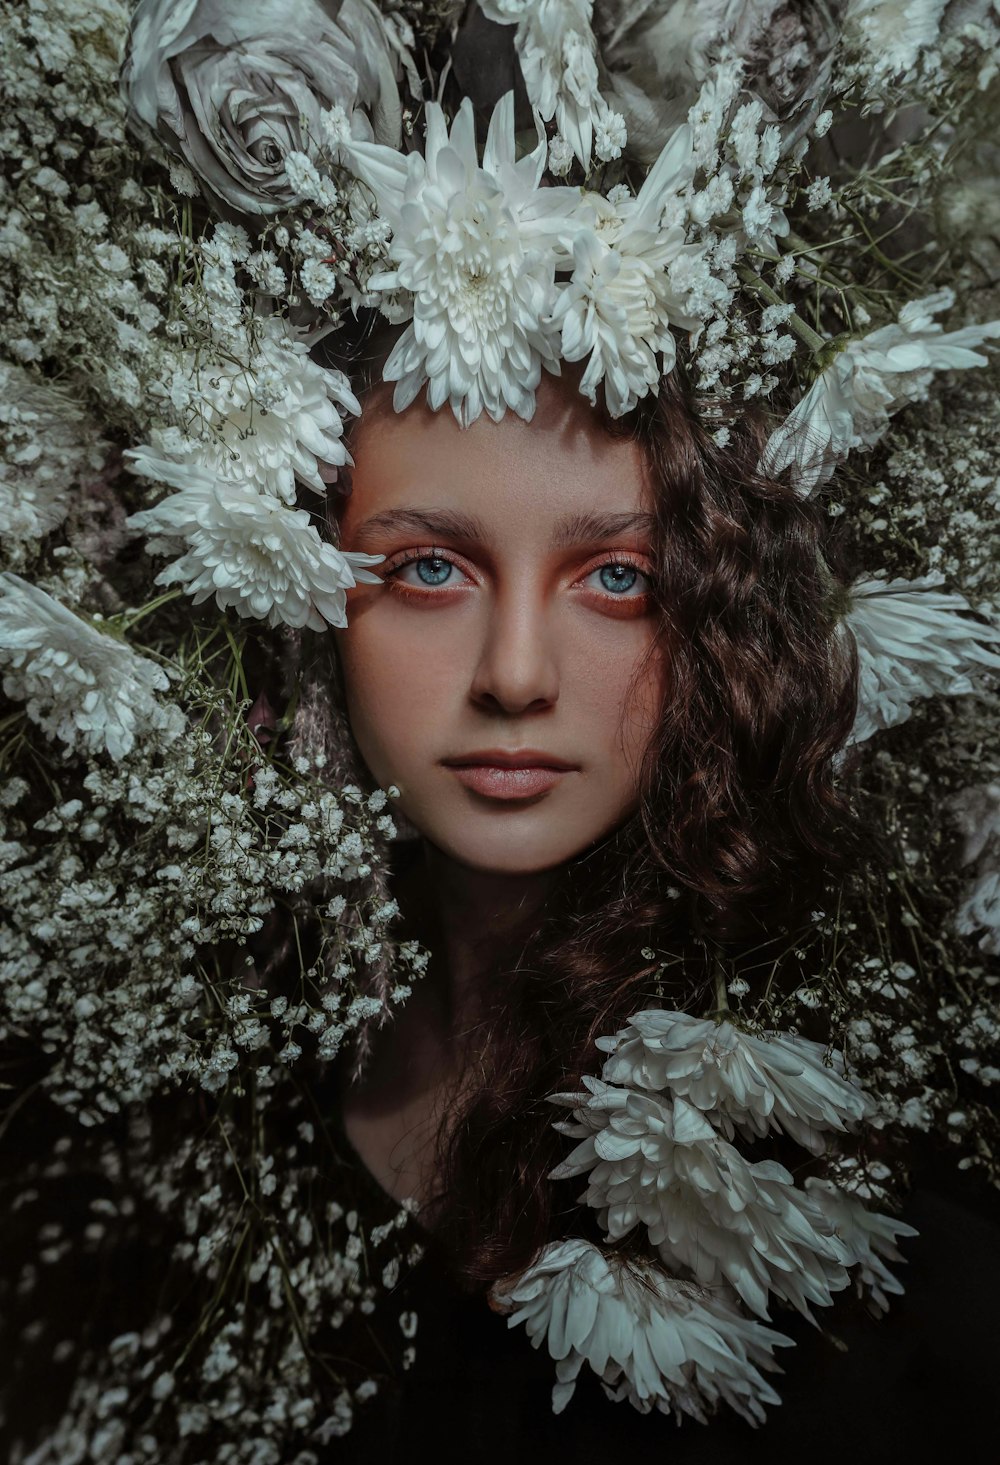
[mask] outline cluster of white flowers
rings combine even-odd
[[[0,1337],[10,1358],[20,1340],[10,1324],[40,1305],[42,1286],[62,1285],[80,1308],[90,1299],[94,1277],[121,1276],[122,1284],[101,1300],[109,1321],[78,1359],[68,1400],[51,1399],[48,1433],[33,1456],[38,1465],[61,1465],[72,1457],[87,1462],[180,1460],[188,1448],[232,1465],[281,1465],[348,1432],[355,1412],[378,1398],[386,1382],[384,1360],[363,1361],[356,1339],[385,1315],[402,1339],[413,1334],[413,1313],[401,1330],[394,1279],[418,1262],[423,1249],[410,1224],[415,1207],[385,1203],[380,1217],[366,1195],[352,1196],[301,1093],[281,1070],[259,1070],[253,1094],[236,1114],[218,1117],[206,1138],[195,1123],[181,1136],[172,1117],[165,1137],[157,1124],[128,1116],[127,1167],[111,1141],[95,1144],[82,1223],[71,1210],[42,1226],[36,1262],[20,1278],[16,1297],[0,1278]],[[51,1183],[69,1139],[62,1134],[51,1153],[27,1156],[12,1199],[16,1230],[36,1219],[38,1190]],[[120,1269],[137,1244],[156,1249],[158,1307],[152,1317],[136,1308],[135,1278]],[[326,1354],[337,1354],[337,1370],[331,1369]],[[415,1344],[403,1350],[412,1367]],[[260,1148],[245,1143],[254,1132]]]
[[[829,1153],[866,1121],[891,1136],[943,1132],[966,1166],[997,1176],[1000,926],[998,477],[996,144],[983,122],[1000,59],[997,0],[847,0],[831,8],[720,0],[481,0],[483,14],[504,26],[532,111],[524,138],[512,96],[475,99],[492,117],[480,152],[469,98],[455,106],[449,5],[296,0],[294,27],[237,0],[62,0],[57,8],[0,0],[8,105],[1,133],[0,287],[11,308],[0,369],[0,732],[0,1034],[75,1128],[31,1160],[11,1214],[40,1210],[17,1295],[75,1247],[87,1265],[153,1209],[183,1232],[170,1254],[213,1312],[144,1318],[78,1362],[74,1397],[36,1459],[276,1465],[323,1450],[378,1387],[370,1377],[325,1392],[320,1327],[367,1315],[376,1269],[390,1290],[417,1254],[378,1250],[406,1221],[367,1229],[351,1204],[316,1199],[324,1129],[305,1116],[294,1146],[267,1132],[314,1057],[321,1065],[405,998],[429,956],[393,938],[381,843],[396,833],[384,790],[366,796],[341,769],[262,748],[248,724],[250,652],[345,625],[346,594],[381,557],[342,552],[319,531],[326,489],[351,462],[344,435],[361,408],[347,375],[312,354],[361,312],[377,310],[401,330],[386,371],[401,411],[421,393],[462,422],[532,412],[542,371],[581,361],[581,392],[622,417],[676,368],[687,369],[712,443],[725,450],[734,411],[773,411],[761,467],[848,517],[863,539],[865,574],[836,593],[861,663],[856,744],[862,797],[882,809],[899,857],[883,885],[855,889],[787,956],[803,973],[779,999],[735,977],[731,1022],[650,1010],[606,1040],[603,1077],[564,1097],[579,1146],[558,1173],[587,1175],[586,1197],[613,1242],[643,1227],[650,1254],[627,1262],[582,1240],[553,1243],[497,1301],[556,1357],[560,1409],[586,1361],[614,1399],[702,1419],[722,1402],[760,1421],[781,1335],[765,1324],[769,1298],[809,1311],[851,1283],[880,1308],[900,1286],[887,1265],[905,1228],[880,1212],[898,1168]],[[242,950],[278,910],[321,940],[277,988]],[[110,1191],[75,1242],[43,1200],[59,1179],[77,1193],[93,1140]],[[187,1089],[215,1127],[156,1134],[155,1101]],[[784,1167],[742,1150],[776,1136],[826,1167],[800,1185]],[[783,1025],[823,1018],[873,1101],[830,1054]],[[33,1077],[13,1108],[34,1123]],[[928,223],[948,248],[914,249]],[[406,1367],[415,1321],[398,1320]],[[0,1334],[14,1302],[0,1282]],[[39,1342],[31,1323],[9,1352]]]
[[[610,108],[600,93],[597,43],[593,32],[594,0],[481,0],[480,8],[489,19],[502,24],[516,24],[515,45],[528,96],[544,122],[554,121],[559,136],[586,170],[590,168],[592,151],[602,163],[620,157],[628,136],[624,117]]]
[[[979,89],[985,89],[1000,68],[1000,17],[994,0],[849,0],[843,16],[843,44],[839,67],[844,82],[858,88],[868,110],[881,111],[907,87],[926,89],[928,96],[934,84],[944,82],[957,65],[969,68]]]
[[[727,1020],[698,1019],[676,1011],[652,1009],[636,1013],[622,1031],[598,1042],[608,1056],[599,1079],[584,1077],[584,1092],[553,1095],[551,1100],[574,1111],[555,1128],[582,1140],[550,1178],[589,1177],[581,1201],[593,1208],[609,1243],[621,1240],[641,1224],[665,1269],[640,1268],[653,1279],[649,1292],[628,1269],[585,1241],[550,1245],[517,1282],[494,1293],[497,1305],[510,1313],[509,1325],[525,1321],[536,1347],[545,1337],[558,1366],[552,1406],[564,1408],[584,1360],[590,1364],[612,1397],[630,1397],[640,1408],[692,1413],[701,1418],[723,1399],[754,1423],[777,1397],[762,1375],[774,1347],[792,1341],[743,1317],[737,1300],[768,1322],[770,1296],[813,1319],[810,1304],[829,1306],[854,1269],[885,1305],[885,1292],[902,1290],[884,1260],[900,1260],[895,1239],[916,1234],[907,1223],[867,1211],[861,1201],[828,1178],[815,1177],[798,1186],[789,1170],[772,1159],[752,1161],[732,1141],[752,1141],[776,1129],[818,1156],[874,1112],[873,1101],[821,1046],[793,1033],[753,1036]]]
[[[394,958],[389,933],[396,903],[368,900],[349,907],[343,894],[320,906],[316,890],[356,888],[379,859],[378,844],[396,833],[383,790],[368,796],[351,784],[336,792],[323,786],[322,769],[304,761],[290,780],[262,761],[247,728],[221,759],[209,732],[175,713],[165,729],[147,728],[112,768],[94,764],[70,799],[52,801],[41,817],[26,818],[32,791],[22,778],[3,785],[0,881],[7,918],[0,947],[0,1029],[6,1035],[37,1024],[45,1051],[54,1055],[45,1084],[55,1099],[90,1123],[183,1081],[217,1092],[238,1076],[241,1059],[273,1044],[288,1065],[307,1047],[330,1059],[350,1031],[386,1007],[371,994],[375,976]],[[325,933],[323,959],[303,973],[299,1000],[265,990],[250,966],[226,976],[211,953],[258,931],[278,899],[306,902]],[[419,975],[428,958],[410,943],[401,943],[396,960],[402,977]],[[393,990],[401,1000],[410,988],[400,979]]]
[[[556,1362],[557,1382],[553,1389],[553,1412],[562,1412],[574,1392],[576,1380],[585,1361],[601,1378],[608,1396],[617,1401],[626,1399],[640,1411],[687,1414],[702,1422],[721,1401],[730,1405],[751,1424],[764,1421],[764,1405],[781,1401],[762,1373],[776,1368],[772,1350],[793,1340],[742,1316],[721,1290],[674,1279],[652,1265],[615,1259],[584,1239],[551,1243],[518,1279],[493,1290],[494,1305],[507,1313],[510,1327],[523,1322],[535,1348],[545,1343]]]
[[[1000,672],[1000,655],[982,643],[1000,644],[1000,625],[976,622],[968,612],[972,609],[964,596],[940,589],[944,577],[938,574],[909,581],[871,577],[860,578],[850,588],[850,605],[843,622],[855,639],[859,660],[859,704],[852,740],[860,743],[881,729],[891,727],[908,718],[915,699],[937,695],[954,696],[977,691],[971,676],[982,668]]]
[[[27,716],[51,737],[89,752],[105,751],[117,760],[131,751],[138,735],[159,735],[167,743],[181,736],[186,724],[181,708],[158,699],[155,693],[169,690],[170,680],[163,669],[114,636],[83,620],[38,586],[11,572],[0,573],[0,667],[4,668],[3,689],[7,696],[23,704]]]
[[[908,403],[926,399],[935,372],[987,365],[982,346],[1000,337],[1000,320],[947,332],[932,316],[954,305],[954,291],[942,290],[903,306],[896,323],[881,328],[864,337],[847,342],[768,442],[761,464],[770,474],[793,468],[793,481],[801,491],[811,491],[827,480],[852,449],[875,446],[885,434],[891,416]]]
[[[74,494],[85,493],[90,480],[98,476],[104,464],[108,446],[101,437],[99,429],[65,387],[39,379],[19,362],[0,362],[0,445],[4,465],[0,475],[0,538],[4,542],[8,563],[13,570],[30,557],[30,546],[61,525],[67,517]]]

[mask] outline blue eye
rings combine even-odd
[[[436,586],[443,584],[447,580],[449,572],[455,567],[448,561],[441,557],[425,557],[408,562],[416,566],[419,578],[426,584]],[[424,567],[430,567],[426,572]]]
[[[650,591],[649,575],[632,561],[625,559],[616,559],[599,566],[589,574],[600,576],[600,589],[614,598],[623,599],[638,599]]]
[[[639,574],[637,567],[629,563],[610,562],[602,566],[598,570],[603,588],[617,594],[626,592],[633,587]]]
[[[403,579],[403,572],[411,568],[415,570],[419,584],[426,588],[452,588],[468,582],[468,577],[458,578],[451,573],[460,568],[444,554],[416,555],[384,571],[384,580],[388,583],[395,582],[402,593],[419,589],[416,581]],[[639,599],[649,591],[649,575],[631,560],[623,558],[608,559],[586,574],[585,581],[599,575],[600,585],[589,587],[604,594],[609,599]]]

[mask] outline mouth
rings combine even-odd
[[[532,798],[551,789],[572,770],[547,766],[512,767],[482,764],[448,764],[452,772],[461,783],[475,793],[495,800],[518,800]]]
[[[496,800],[518,800],[534,798],[552,788],[569,773],[578,770],[578,766],[556,756],[537,750],[526,749],[512,754],[501,750],[489,750],[443,761],[463,785],[479,795]]]

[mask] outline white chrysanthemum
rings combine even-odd
[[[846,1265],[857,1268],[855,1283],[859,1295],[868,1294],[880,1315],[888,1310],[887,1294],[902,1295],[904,1287],[884,1263],[886,1259],[899,1262],[905,1260],[894,1244],[899,1237],[912,1237],[919,1234],[916,1228],[896,1218],[869,1210],[862,1201],[828,1179],[810,1177],[805,1180],[805,1190],[836,1228],[836,1233],[851,1255]]]
[[[326,491],[319,464],[336,467],[354,462],[343,441],[344,426],[341,410],[360,415],[361,407],[343,370],[322,367],[311,359],[308,348],[279,317],[262,318],[259,337],[249,363],[225,359],[212,361],[190,354],[183,366],[194,404],[203,414],[209,437],[174,461],[198,467],[211,460],[216,476],[231,483],[250,483],[288,503],[295,503],[297,478],[320,494]],[[151,476],[147,464],[157,451],[142,447],[128,452],[134,471]]]
[[[985,954],[1000,955],[1000,868],[990,868],[988,863],[967,887],[955,914],[955,930],[960,934],[968,936],[979,936],[978,946]]]
[[[680,1012],[652,1009],[636,1013],[618,1034],[597,1039],[598,1048],[610,1054],[601,1073],[606,1082],[679,1095],[697,1108],[731,1140],[735,1132],[750,1140],[773,1129],[784,1132],[816,1155],[825,1151],[829,1131],[846,1132],[871,1113],[872,1101],[862,1090],[843,1076],[843,1061],[819,1044],[794,1033],[773,1033],[763,1038],[739,1031],[729,1022],[695,1018]]]
[[[947,801],[947,806],[965,839],[960,859],[964,866],[979,859],[988,847],[995,847],[1000,853],[1000,780],[965,787]]]
[[[583,1363],[590,1365],[614,1400],[628,1399],[639,1411],[688,1414],[702,1421],[723,1401],[753,1424],[764,1420],[763,1405],[781,1402],[760,1371],[777,1369],[772,1349],[793,1343],[788,1337],[743,1317],[723,1289],[707,1290],[670,1277],[657,1267],[610,1259],[589,1242],[575,1238],[549,1244],[519,1278],[491,1290],[491,1305],[508,1315],[509,1328],[524,1322],[534,1348],[546,1343],[556,1364],[557,1382],[553,1389],[553,1411],[559,1414],[570,1400]]]
[[[795,487],[807,493],[826,481],[849,452],[860,447],[872,447],[882,438],[891,416],[906,404],[925,398],[935,372],[988,365],[988,357],[977,349],[1000,335],[1000,320],[947,332],[930,317],[954,304],[953,291],[943,290],[903,306],[898,321],[848,343],[816,380],[806,395],[769,439],[762,457],[762,469],[774,475],[791,466]]]
[[[387,249],[395,268],[368,280],[371,291],[413,293],[412,323],[396,344],[383,372],[386,380],[397,382],[393,402],[396,412],[404,410],[428,381],[427,402],[436,411],[448,400],[461,426],[469,426],[485,410],[498,422],[508,408],[530,421],[542,365],[559,375],[558,336],[549,320],[558,252],[579,192],[566,188],[539,189],[547,152],[544,137],[533,153],[515,163],[512,91],[498,101],[491,118],[482,165],[478,163],[472,102],[464,97],[449,134],[441,106],[427,104],[426,156],[414,151],[406,156],[375,144],[354,144],[346,150],[357,173],[373,190],[393,233]]]
[[[588,1188],[579,1199],[594,1208],[609,1239],[622,1238],[641,1222],[667,1267],[689,1269],[698,1282],[709,1287],[726,1280],[754,1313],[768,1319],[768,1294],[773,1293],[811,1318],[809,1304],[830,1305],[832,1292],[847,1285],[847,1251],[816,1204],[796,1186],[790,1173],[776,1161],[749,1162],[713,1128],[702,1113],[684,1099],[667,1100],[584,1077],[586,1093],[552,1095],[552,1101],[574,1109],[573,1120],[555,1126],[583,1141],[551,1174],[553,1180],[588,1174]]]
[[[570,283],[560,287],[552,321],[561,330],[561,355],[570,362],[590,358],[579,389],[596,403],[596,386],[603,380],[609,412],[615,418],[630,410],[639,398],[656,387],[662,373],[673,369],[676,353],[670,324],[691,327],[697,322],[686,314],[667,272],[672,263],[694,248],[684,244],[685,207],[679,198],[694,172],[688,126],[678,127],[645,180],[638,195],[615,206],[595,193],[585,193],[578,214],[582,224],[573,242],[573,274]]]
[[[0,573],[0,662],[7,668],[2,682],[6,696],[25,703],[26,713],[48,736],[62,740],[71,750],[80,745],[87,753],[106,752],[116,760],[130,752],[137,737],[153,732],[170,742],[184,731],[185,719],[177,705],[161,703],[155,693],[169,690],[169,678],[161,668],[126,644],[82,619],[41,588],[10,572]]]
[[[157,575],[156,584],[182,584],[197,605],[213,595],[221,609],[232,608],[242,617],[261,620],[272,627],[282,624],[324,631],[328,625],[346,626],[346,589],[359,582],[379,583],[379,577],[360,567],[380,562],[384,557],[344,551],[321,539],[306,510],[295,510],[248,484],[218,482],[208,472],[164,461],[150,466],[154,477],[180,490],[152,508],[129,516],[128,526],[148,534],[148,552],[175,552],[182,547],[187,552]]]
[[[0,537],[8,544],[43,537],[63,522],[69,509],[72,484],[100,472],[107,446],[68,388],[42,379],[17,363],[0,362],[0,445],[4,450],[0,469]]]
[[[921,52],[937,40],[943,15],[949,0],[850,0],[843,22],[843,32],[846,40],[863,51],[866,69],[873,78],[894,76],[910,72]]]
[[[971,694],[976,689],[971,675],[979,668],[1000,671],[1000,656],[979,643],[1000,641],[1000,628],[971,619],[969,603],[961,594],[939,590],[943,577],[932,575],[910,580],[862,577],[851,588],[851,604],[843,619],[856,640],[859,657],[859,702],[852,740],[858,744],[879,731],[909,719],[913,701],[927,696]]]
[[[599,123],[624,130],[624,119],[613,115],[600,93],[596,38],[593,31],[593,0],[480,0],[480,9],[497,23],[516,24],[515,45],[527,95],[545,123],[555,119],[558,132],[564,137],[585,169],[589,171],[595,128]]]

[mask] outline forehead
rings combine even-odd
[[[484,413],[469,428],[460,428],[448,406],[434,412],[421,398],[400,414],[391,409],[391,388],[371,394],[352,436],[353,489],[340,514],[342,531],[351,532],[372,516],[390,509],[430,505],[475,515],[491,533],[548,534],[557,519],[593,513],[650,511],[653,503],[648,463],[640,444],[627,437],[613,437],[572,381],[543,372],[534,419],[528,424],[509,410],[498,424]]]

